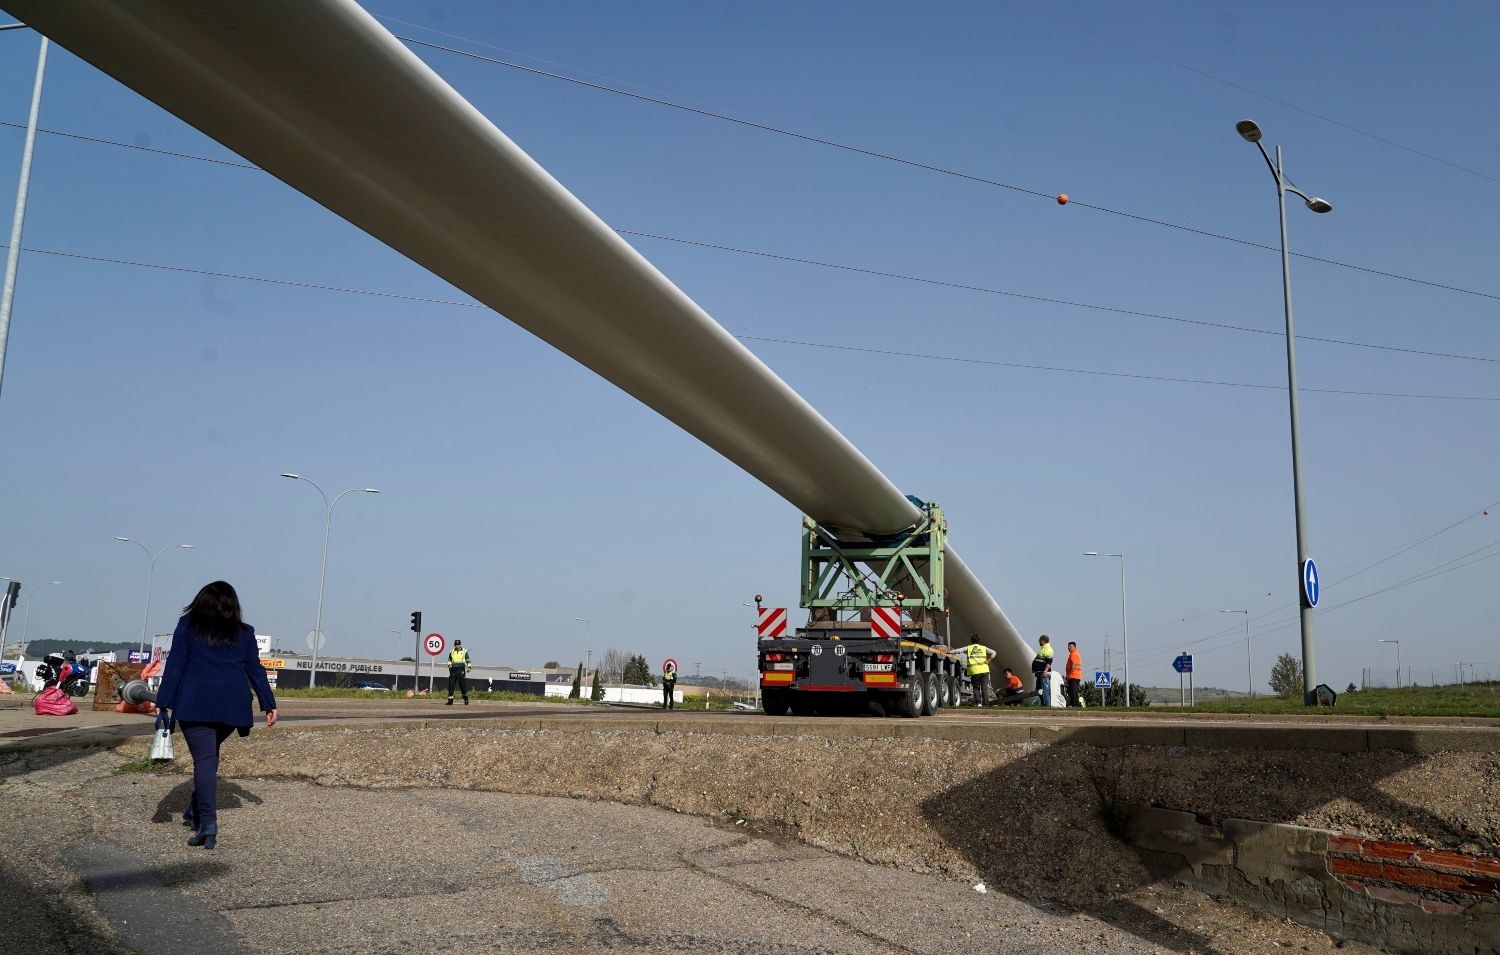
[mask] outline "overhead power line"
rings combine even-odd
[[[1284,330],[1258,328],[1112,306],[1081,302],[1002,289],[844,264],[627,229],[614,229],[621,235],[644,238],[822,268],[947,288],[1009,297],[1031,301],[1238,332],[1285,338]],[[1500,363],[1500,358],[1441,352],[1349,340],[1299,334],[1297,340],[1389,351],[1422,356],[1494,363]]]
[[[1229,324],[1122,307],[1082,302],[991,287],[813,259],[631,229],[614,229],[618,234],[858,274],[933,286],[1010,297],[1017,299],[1242,333],[1284,337],[1284,331]],[[96,144],[143,151],[164,156],[205,162],[260,172],[260,168],[251,164],[48,129],[38,128],[40,133]],[[1500,364],[1500,358],[1437,351],[1303,334],[1298,340],[1394,352],[1419,356]],[[0,126],[23,128],[18,124],[0,121]]]
[[[1051,201],[1055,200],[1057,194],[826,138],[740,117],[723,111],[689,105],[508,60],[400,34],[394,34],[397,39],[415,45],[681,111],[863,156]],[[1073,199],[1068,204],[1128,219],[1280,254],[1281,248],[1101,205]],[[1434,288],[1500,301],[1500,294],[1489,293],[1304,253],[1292,252],[1298,258]]]
[[[985,366],[1158,382],[1281,391],[1284,385],[1167,376],[1011,362],[960,356],[947,356],[843,344],[814,342],[765,336],[735,334],[741,340],[864,353],[912,359],[944,361]],[[479,303],[333,285],[110,257],[96,256],[67,251],[25,247],[26,252],[69,259],[280,286],[449,306],[484,309],[489,307]],[[1474,396],[1311,388],[1303,387],[1300,392],[1369,397],[1459,401],[1500,402],[1500,396]]]
[[[1175,377],[1011,362],[962,356],[939,355],[845,344],[829,343],[751,335],[736,335],[743,340],[873,354],[893,357],[950,362],[1061,373],[1187,384],[1280,391],[1286,391],[1286,385]],[[1440,400],[1500,401],[1500,396],[1470,396],[1385,392],[1298,387],[1299,393],[1316,393],[1374,397]]]
[[[1324,587],[1331,592],[1339,586],[1367,571],[1480,517],[1487,517],[1491,511],[1500,508],[1500,499],[1482,507],[1436,530],[1411,541],[1333,569],[1330,574],[1353,570],[1344,576],[1327,582]],[[1251,621],[1261,620],[1298,605],[1293,601],[1252,616]],[[1190,617],[1147,626],[1137,630],[1154,631],[1172,624],[1198,618],[1205,615],[1201,613]],[[1223,606],[1232,607],[1262,599],[1259,594],[1250,598],[1225,602]],[[1139,652],[1147,652],[1178,645],[1176,641],[1142,648]],[[1211,634],[1209,638],[1240,629],[1239,623],[1225,627],[1223,631]],[[1351,569],[1365,564],[1369,565],[1357,570]]]
[[[1013,5],[1081,32],[1133,51],[1220,84],[1303,114],[1380,143],[1492,182],[1500,183],[1500,178],[1344,122],[1294,103],[1270,95],[1157,52],[1110,35],[1019,0],[1009,0]]]

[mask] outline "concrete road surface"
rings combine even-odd
[[[0,765],[0,815],[29,821],[0,850],[0,893],[16,902],[5,948],[31,952],[263,953],[628,951],[766,953],[1157,951],[1161,949],[1088,917],[1053,914],[999,893],[979,894],[969,884],[882,868],[658,809],[488,792],[327,788],[300,782],[224,781],[219,848],[211,852],[185,846],[186,829],[176,821],[191,785],[182,777],[120,772],[121,756],[96,750],[60,749],[13,756]]]

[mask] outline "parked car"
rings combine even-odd
[[[373,681],[361,681],[351,684],[353,688],[362,690],[385,691],[389,691],[390,688],[380,683]]]

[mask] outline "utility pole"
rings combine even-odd
[[[3,378],[11,314],[14,298],[34,148],[49,39],[41,38],[33,91],[23,148],[16,202],[3,281],[0,281],[0,385]],[[22,24],[7,24],[0,28],[6,30],[20,28]]]

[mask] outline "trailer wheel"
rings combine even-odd
[[[960,706],[963,701],[962,676],[955,675],[949,678],[950,688],[950,695],[951,705],[956,708]]]
[[[788,711],[789,703],[786,690],[762,690],[762,706],[765,713],[772,716],[782,716]]]
[[[921,715],[930,716],[936,713],[938,706],[938,678],[936,673],[929,673],[919,674],[923,683],[923,699]]]
[[[951,686],[946,674],[939,672],[934,674],[934,678],[937,689],[935,696],[936,701],[934,705],[936,709],[946,708],[953,705],[950,695]]]
[[[919,673],[912,676],[909,688],[894,695],[894,710],[896,715],[905,718],[917,718],[922,714],[925,703],[925,677]]]

